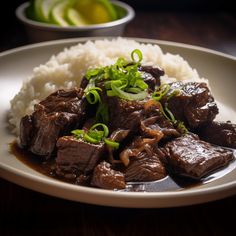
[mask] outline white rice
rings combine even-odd
[[[23,84],[21,89],[17,95],[12,99],[11,103],[10,118],[9,123],[14,126],[13,132],[18,135],[19,133],[19,126],[21,118],[27,114],[31,114],[33,110],[34,105],[46,97],[51,93],[59,89],[69,89],[80,85],[81,79],[87,70],[87,69],[96,67],[109,65],[114,63],[118,57],[123,57],[130,60],[130,53],[137,48],[142,51],[143,57],[142,64],[157,65],[164,69],[166,75],[161,78],[167,82],[182,80],[200,81],[205,80],[200,78],[196,70],[191,68],[187,61],[184,60],[181,56],[168,53],[164,54],[158,45],[147,44],[139,43],[133,40],[129,40],[121,38],[110,40],[104,40],[88,41],[82,45],[81,43],[63,51],[58,54],[51,57],[48,62],[33,69],[33,73]]]

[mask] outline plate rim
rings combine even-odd
[[[209,187],[202,189],[189,189],[182,191],[170,191],[149,193],[137,192],[129,192],[129,193],[110,190],[99,189],[95,188],[72,185],[43,175],[39,176],[21,171],[13,167],[0,162],[0,176],[3,178],[22,186],[39,192],[58,197],[82,202],[80,199],[70,199],[70,198],[48,193],[48,191],[38,190],[35,187],[29,186],[29,183],[22,183],[22,181],[16,178],[14,182],[12,179],[14,176],[29,180],[33,183],[37,182],[47,186],[53,186],[60,189],[65,189],[71,191],[82,192],[89,195],[93,194],[101,196],[106,195],[111,197],[116,196],[116,198],[120,198],[124,199],[128,197],[134,199],[148,199],[152,198],[161,199],[166,198],[166,200],[176,198],[182,198],[194,196],[194,197],[207,194],[221,193],[228,190],[233,189],[234,194],[236,194],[236,180],[231,182]],[[113,39],[118,37],[84,37],[78,38],[56,40],[32,44],[27,45],[7,50],[0,53],[0,58],[21,52],[27,50],[31,50],[42,47],[48,47],[51,45],[62,45],[63,48],[71,46],[65,46],[65,44],[71,44],[82,43],[91,40]],[[214,50],[194,45],[176,42],[144,38],[130,37],[121,37],[128,39],[135,40],[142,43],[150,43],[154,44],[178,47],[193,50],[201,51],[223,57],[231,60],[236,61],[236,57],[231,55]],[[129,207],[149,207],[144,205],[142,206],[128,206],[125,204],[120,203],[109,205],[111,204],[102,204],[98,202],[82,201],[88,203],[102,205],[106,205],[122,207],[122,206]],[[190,204],[177,204],[177,203],[169,206],[164,204],[163,206],[155,204],[150,207],[167,207],[188,205]],[[196,201],[196,203],[204,202],[206,201]],[[214,200],[219,198],[212,196]],[[10,172],[7,174],[1,174],[6,172]],[[223,195],[227,198],[227,193]],[[10,173],[11,177],[8,177]]]
[[[228,58],[229,59],[236,60],[236,56],[231,55],[214,49],[212,49],[205,47],[192,44],[185,43],[172,41],[155,39],[138,37],[117,37],[109,36],[103,37],[105,36],[95,37],[85,37],[71,38],[54,40],[36,43],[33,43],[13,48],[1,51],[0,53],[0,57],[6,56],[12,53],[15,53],[26,50],[31,49],[53,45],[67,44],[72,43],[80,43],[85,42],[89,40],[94,41],[94,40],[113,39],[122,38],[126,39],[133,40],[143,43],[148,43],[162,45],[167,45],[185,48],[209,53]]]

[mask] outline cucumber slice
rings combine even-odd
[[[40,7],[43,0],[35,0],[34,3],[34,16],[35,20],[40,21],[44,21],[43,18],[41,10],[41,7]]]
[[[66,27],[69,26],[69,23],[66,21],[65,16],[67,10],[70,6],[70,1],[66,0],[62,0],[62,1],[57,2],[53,7],[50,14],[50,18],[51,22],[60,26]]]
[[[73,8],[68,8],[66,16],[66,18],[69,23],[70,24],[76,26],[81,26],[88,25],[89,23],[78,11]]]
[[[42,17],[44,22],[50,22],[50,14],[51,10],[53,7],[59,0],[41,0],[40,9],[41,15]]]
[[[108,15],[109,15],[110,21],[116,20],[117,18],[117,13],[114,7],[110,1],[108,0],[97,0],[97,3],[101,5],[102,7],[103,5],[104,10],[105,8]]]
[[[115,20],[117,19],[117,15],[116,11],[114,7],[109,0],[79,0],[75,7],[82,15],[91,21],[91,23],[96,24],[103,23]]]

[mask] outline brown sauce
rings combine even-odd
[[[118,191],[127,192],[151,192],[174,191],[180,191],[184,189],[189,188],[195,187],[202,184],[205,184],[212,181],[224,176],[236,168],[236,163],[235,159],[226,167],[204,178],[200,181],[193,180],[188,178],[173,176],[169,175],[163,179],[157,181],[147,182],[128,182],[126,189],[120,190]],[[58,176],[53,173],[53,168],[55,165],[55,160],[51,159],[46,161],[35,155],[19,147],[15,141],[10,146],[10,152],[19,160],[31,168],[45,175],[67,183],[76,184],[74,180],[72,180]],[[234,152],[234,156],[236,156],[235,151]]]

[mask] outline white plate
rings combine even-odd
[[[188,205],[206,202],[222,198],[236,194],[236,169],[221,178],[203,185],[179,191],[173,191],[152,193],[138,192],[120,192],[77,186],[61,182],[43,175],[30,168],[21,162],[13,155],[9,154],[9,144],[15,138],[6,129],[6,117],[10,99],[17,93],[21,86],[22,80],[31,74],[33,68],[41,63],[45,63],[51,55],[60,51],[64,48],[91,38],[82,38],[80,39],[73,39],[47,42],[14,49],[0,54],[0,149],[0,176],[19,185],[47,194],[58,197],[81,202],[110,206],[127,207],[168,207]],[[189,61],[190,65],[198,70],[201,76],[209,79],[214,94],[220,107],[220,120],[230,120],[236,123],[236,105],[234,100],[236,83],[236,58],[231,56],[214,51],[198,47],[170,42],[142,39],[136,39],[136,40],[150,43],[159,44],[165,52],[177,53]]]

